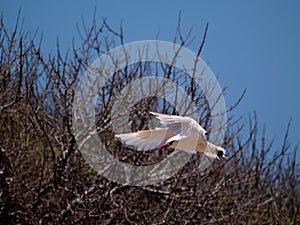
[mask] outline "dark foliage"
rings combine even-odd
[[[124,186],[100,176],[86,163],[78,149],[72,129],[72,104],[77,83],[92,59],[123,42],[123,33],[115,31],[104,21],[99,28],[94,21],[90,29],[84,25],[80,34],[82,38],[82,45],[63,55],[57,45],[56,55],[44,56],[40,42],[20,30],[18,25],[12,30],[8,30],[1,18],[0,25],[0,186],[0,224],[7,224],[300,224],[300,204],[299,169],[286,133],[283,139],[283,146],[274,146],[265,139],[265,133],[259,129],[254,114],[245,124],[243,119],[229,118],[226,138],[224,145],[231,156],[228,162],[214,162],[210,168],[200,173],[197,167],[202,157],[196,154],[189,163],[173,177],[156,185],[140,186]],[[166,77],[180,83],[191,95],[200,116],[201,125],[209,130],[210,120],[210,111],[204,95],[189,77],[177,69],[170,66],[156,63],[139,63],[125,67],[117,72],[100,91],[96,119],[99,136],[113,155],[123,162],[144,165],[159,161],[172,151],[159,155],[157,151],[142,153],[127,149],[118,142],[110,128],[112,102],[116,93],[136,78],[144,77],[150,74]],[[147,129],[150,109],[157,108],[162,112],[173,114],[177,111],[164,100],[152,97],[145,99],[132,107],[130,121],[123,121],[131,124],[132,130]],[[185,37],[180,33],[180,20],[174,41],[185,47],[189,39],[189,34]],[[205,40],[205,35],[199,47],[199,55]],[[236,105],[229,108],[230,113],[238,105],[239,99]]]

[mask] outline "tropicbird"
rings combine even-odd
[[[149,112],[157,118],[164,127],[155,128],[154,130],[144,130],[136,132],[130,133],[118,134],[114,136],[118,138],[127,145],[132,145],[136,147],[140,151],[146,151],[151,150],[157,148],[161,150],[168,148],[179,149],[188,152],[194,151],[202,153],[211,158],[218,159],[225,159],[226,150],[220,146],[214,144],[208,141],[206,137],[206,130],[202,127],[193,119],[189,117],[185,116],[179,116],[163,114],[155,112]]]

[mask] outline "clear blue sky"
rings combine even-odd
[[[109,24],[113,27],[118,28],[122,19],[125,33],[125,42],[155,39],[158,33],[161,40],[168,41],[173,41],[179,12],[182,12],[182,27],[185,32],[191,27],[193,28],[193,36],[200,42],[206,22],[209,22],[209,30],[205,47],[203,51],[202,57],[210,66],[213,72],[218,75],[219,82],[222,87],[228,87],[227,93],[225,97],[228,105],[232,104],[240,95],[246,87],[248,92],[239,107],[235,112],[236,116],[241,115],[247,116],[256,109],[260,125],[266,124],[269,140],[275,135],[280,139],[275,142],[281,144],[288,120],[292,117],[292,124],[290,132],[290,140],[294,145],[299,144],[300,124],[300,102],[299,98],[300,68],[300,1],[271,0],[267,1],[193,1],[189,0],[185,1],[120,1],[113,0],[109,1],[99,0],[78,1],[58,0],[50,1],[14,0],[8,1],[0,0],[0,8],[7,26],[12,28],[15,23],[18,11],[21,7],[21,16],[24,20],[24,30],[31,32],[38,30],[43,33],[43,46],[46,51],[55,51],[56,37],[59,37],[61,46],[66,49],[71,46],[73,37],[78,35],[76,25],[81,23],[82,16],[89,25],[95,8],[97,17],[100,23],[103,17],[107,17]],[[188,47],[195,52],[199,43],[195,42]]]

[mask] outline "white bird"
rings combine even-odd
[[[145,151],[154,149],[158,147],[161,150],[168,148],[178,149],[191,152],[194,151],[202,153],[211,158],[220,159],[225,159],[226,150],[220,146],[215,145],[207,141],[206,135],[206,130],[202,127],[193,119],[189,117],[185,117],[172,115],[163,114],[154,112],[149,112],[157,118],[164,127],[165,128],[156,128],[153,130],[144,130],[136,132],[114,135],[126,144],[135,146],[139,150],[143,150]]]

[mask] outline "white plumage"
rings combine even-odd
[[[178,149],[186,151],[196,151],[204,154],[209,157],[218,159],[222,158],[225,159],[226,152],[224,148],[213,144],[207,141],[206,135],[206,130],[202,127],[193,119],[189,117],[176,116],[163,114],[154,112],[149,112],[157,118],[164,127],[162,128],[156,128],[153,130],[146,130],[130,133],[114,135],[118,138],[124,143],[128,145],[132,145],[136,147],[138,151],[142,150],[144,151],[151,150],[157,148],[161,150],[167,148],[171,148]]]

